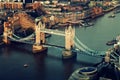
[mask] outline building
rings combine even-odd
[[[79,6],[77,5],[84,6],[88,6],[88,5],[90,2],[90,0],[72,0],[70,1],[71,5],[74,5],[72,6],[76,5]]]

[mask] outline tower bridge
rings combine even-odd
[[[53,34],[63,36],[65,37],[65,50],[63,51],[63,55],[66,56],[73,56],[73,52],[72,54],[71,49],[74,45],[74,41],[75,29],[71,29],[73,28],[70,26],[66,29],[64,30],[66,31],[62,31],[47,29],[45,29],[45,24],[44,24],[39,21],[39,22],[35,24],[35,32],[32,34],[24,38],[22,38],[14,34],[14,33],[11,26],[12,25],[11,22],[7,21],[9,22],[4,22],[4,28],[3,39],[4,43],[9,44],[11,40],[12,41],[20,42],[22,43],[33,44],[33,53],[41,52],[42,51],[47,49],[42,45],[46,43],[45,37],[45,33]],[[33,39],[34,38],[36,39]]]
[[[10,22],[4,22],[4,28],[3,39],[4,43],[8,44],[11,42],[9,41],[14,41],[28,44],[32,44],[33,46],[33,53],[41,52],[45,50],[47,50],[47,48],[43,46],[47,45],[52,46],[63,48],[65,48],[62,54],[63,56],[63,58],[71,58],[76,56],[76,51],[71,49],[74,49],[72,48],[79,50],[80,52],[81,50],[83,54],[87,54],[93,56],[97,56],[106,55],[107,53],[107,58],[109,61],[108,57],[108,53],[105,52],[107,51],[96,51],[89,48],[80,41],[77,37],[76,35],[75,37],[75,29],[70,26],[69,27],[64,30],[66,31],[62,31],[47,29],[45,28],[45,24],[40,22],[39,20],[38,24],[35,24],[35,32],[28,36],[24,38],[18,37],[20,36],[15,35],[12,29],[11,24]],[[65,47],[62,47],[58,45],[54,45],[47,43],[46,45],[45,35],[45,33],[53,34],[61,36],[64,36],[65,38]],[[117,53],[109,51],[109,53],[113,53],[111,54],[110,54],[112,58],[115,58],[113,59],[118,60],[119,55],[117,55]]]

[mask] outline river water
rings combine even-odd
[[[31,51],[32,47],[32,46],[25,45],[21,45],[15,44],[19,47],[15,47],[7,46],[9,47],[3,46],[1,46],[0,49],[0,80],[67,80],[74,70],[75,70],[83,66],[91,66],[101,61],[101,58],[97,57],[88,57],[82,54],[77,54],[77,59],[75,60],[67,61],[63,61],[61,58],[62,49],[58,48],[50,47],[48,48],[48,52],[46,53],[35,55],[33,55]],[[106,50],[111,47],[106,46],[106,42],[113,39],[114,38],[118,35],[120,34],[120,15],[118,14],[117,13],[115,18],[108,18],[109,14],[110,15],[112,14],[110,13],[99,18],[94,20],[95,24],[93,26],[85,28],[76,27],[76,37],[78,37],[80,41],[86,45],[90,48],[94,50],[101,51],[106,51]],[[48,43],[52,44],[56,44],[62,46],[64,46],[64,37],[60,36],[52,35],[53,36],[47,39]],[[24,64],[28,64],[29,66],[25,68],[24,65]]]

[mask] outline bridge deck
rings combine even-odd
[[[48,29],[41,29],[41,32],[52,34],[63,36],[65,36],[65,32],[63,31],[54,30]]]

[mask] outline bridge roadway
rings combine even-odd
[[[101,52],[93,50],[89,48],[85,45],[75,36],[75,41],[76,39],[75,44],[75,45],[79,50],[84,52],[85,53],[90,54],[88,55],[92,55],[96,56],[94,55],[99,56],[97,55],[101,56],[99,55],[105,55],[105,52],[107,51],[99,51]],[[34,38],[32,37],[35,36],[34,32],[33,34],[30,35],[24,38],[20,38],[20,37],[15,35],[14,33],[13,36],[14,37],[10,37],[9,35],[9,39],[11,39],[13,41],[21,43],[30,44],[34,44],[34,41],[30,39]],[[40,33],[41,32],[52,34],[63,36],[65,36],[65,32],[63,31],[54,30],[48,29],[40,29]],[[60,48],[64,48],[66,47],[51,44],[43,44],[43,46],[48,46],[48,47],[50,46],[53,47],[51,46]],[[115,53],[111,55],[116,61],[118,59],[114,56],[117,55]]]
[[[17,42],[27,44],[32,44],[32,46],[35,42],[29,38],[26,39],[28,40],[17,39],[13,37],[9,37],[10,40],[14,42]],[[52,44],[46,43],[45,44],[41,44],[41,45],[46,46],[51,46],[61,48],[66,48],[63,46],[56,45]]]
[[[48,29],[40,29],[40,33],[41,32],[52,34],[63,36],[65,36],[65,32],[63,31],[54,30]]]
[[[24,38],[21,38],[17,36],[14,34],[13,37],[8,37],[13,41],[29,44],[34,44],[34,41],[32,39],[35,34],[34,33]],[[98,52],[93,50],[89,48],[85,45],[76,37],[74,38],[77,39],[77,43],[75,40],[75,46],[81,50],[87,53],[91,54],[95,53],[93,54],[98,54]],[[41,32],[43,31],[47,32],[46,31],[49,33],[56,34],[56,33],[60,35],[64,35],[63,31],[61,31],[53,30],[55,31],[48,29],[45,30],[44,28]],[[49,44],[45,44],[45,45],[57,47],[62,48],[66,48],[61,46]],[[100,55],[102,53],[104,56],[105,52],[101,52],[100,52]],[[61,33],[58,33],[59,32]]]
[[[105,52],[102,51],[98,53],[96,53],[96,51],[92,50],[91,49],[89,50],[89,48],[87,46],[85,47],[85,45],[84,44],[81,45],[81,44],[79,44],[75,42],[75,45],[77,48],[72,49],[72,51],[75,51],[76,52],[76,51],[79,51],[79,53],[87,54],[87,55],[91,55],[91,56],[101,56],[102,57],[102,55],[105,55]],[[18,38],[17,40],[16,38],[13,37],[9,37],[9,38],[11,41],[18,42],[18,43],[31,44],[32,45],[34,44],[34,41],[30,40],[30,38],[27,38],[27,40],[22,40]],[[59,45],[49,44],[49,43],[42,44],[43,46],[45,46],[45,47],[57,47],[57,48],[62,48],[65,49],[65,47],[64,46],[59,46]],[[111,54],[111,56],[115,61],[118,61],[118,57],[120,56],[117,53],[114,52]],[[79,50],[75,50],[79,48]],[[91,53],[91,52],[93,52]],[[77,45],[76,44],[77,44]],[[78,46],[77,46],[78,45]]]

